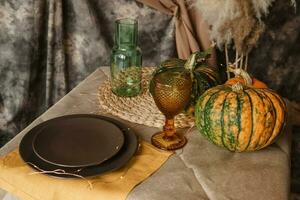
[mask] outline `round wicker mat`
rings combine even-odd
[[[109,80],[105,81],[99,88],[98,98],[101,108],[105,111],[113,115],[134,123],[141,124],[153,127],[157,127],[161,128],[164,124],[165,118],[163,114],[159,111],[155,104],[154,100],[149,92],[148,87],[149,80],[154,69],[153,67],[143,67],[142,74],[142,90],[141,94],[135,97],[127,98],[117,96],[111,92],[111,86]],[[194,124],[194,117],[183,113],[180,114],[175,117],[175,127],[180,128],[192,127]]]

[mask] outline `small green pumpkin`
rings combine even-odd
[[[169,59],[161,63],[155,71],[154,70],[153,76],[158,73],[163,72],[167,70],[174,70],[178,71],[178,67],[183,72],[189,71],[191,75],[193,82],[193,88],[191,97],[188,105],[186,111],[190,112],[194,112],[194,106],[196,102],[200,95],[208,89],[221,83],[220,82],[218,71],[216,69],[208,67],[206,60],[210,54],[210,52],[201,52],[199,51],[192,54],[188,59],[189,60],[184,60],[176,58]],[[151,80],[150,83],[151,85]]]
[[[195,111],[196,125],[200,133],[210,140],[210,141],[219,146],[235,152],[252,151],[261,149],[273,143],[276,138],[281,132],[284,126],[286,117],[286,109],[285,104],[280,96],[270,89],[266,88],[259,88],[249,87],[240,83],[233,85],[226,84],[211,88],[204,93],[199,99],[195,107]]]

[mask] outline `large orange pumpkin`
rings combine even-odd
[[[206,91],[198,100],[195,109],[196,125],[201,134],[202,134],[212,142],[217,145],[225,148],[231,151],[239,152],[248,151],[253,151],[261,149],[273,143],[276,138],[281,132],[284,126],[286,115],[286,109],[284,101],[280,96],[270,89],[266,88],[256,88],[238,83],[234,85],[229,85],[227,84],[214,87]]]

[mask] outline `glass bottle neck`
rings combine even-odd
[[[136,20],[132,19],[124,18],[126,19],[121,19],[116,21],[115,28],[116,26],[115,39],[115,45],[121,48],[125,48],[125,49],[129,48],[133,48],[137,46],[138,29],[138,25]]]

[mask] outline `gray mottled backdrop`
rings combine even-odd
[[[109,65],[110,51],[113,45],[114,22],[117,18],[126,17],[138,18],[139,22],[140,43],[143,53],[145,65],[153,65],[168,57],[176,56],[176,52],[174,40],[174,28],[172,16],[167,16],[134,1],[120,0],[116,1],[82,0],[0,0],[0,7],[0,97],[0,127],[2,138],[16,134],[38,115],[58,100],[98,67],[102,65]]]
[[[99,0],[0,0],[0,147],[22,129],[36,117],[57,101],[99,66],[109,64],[110,49],[113,45],[114,19],[125,17],[133,17],[139,19],[140,46],[143,52],[144,65],[154,65],[167,58],[176,56],[174,33],[174,21],[172,17],[165,15],[132,0],[121,0],[115,1]],[[287,0],[276,0],[273,4],[270,15],[265,19],[267,30],[260,40],[258,46],[250,55],[250,71],[258,78],[266,82],[271,88],[275,89],[283,96],[296,101],[300,101],[300,29],[299,0],[298,4],[297,13],[287,4]],[[300,193],[300,176],[299,172],[300,166],[299,162],[300,150],[299,128],[295,128],[293,155],[293,191]],[[224,55],[220,54],[220,61]]]

